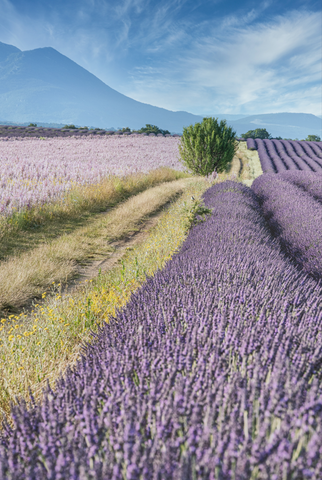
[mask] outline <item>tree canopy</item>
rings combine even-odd
[[[169,134],[171,133],[167,130],[163,130],[156,126],[148,124],[146,124],[146,126],[141,128],[141,129],[135,132],[140,133],[153,133],[157,134],[161,133],[162,135]]]
[[[308,141],[312,141],[321,142],[321,138],[319,136],[315,135],[308,135],[306,139],[304,140]]]
[[[268,133],[266,129],[259,129],[259,128],[257,129],[248,131],[247,133],[241,135],[241,137],[247,139],[247,138],[251,138],[256,139],[256,138],[261,139],[271,139],[271,135]]]

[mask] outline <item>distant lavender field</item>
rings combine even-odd
[[[266,173],[278,173],[290,170],[322,173],[322,142],[267,139],[257,139],[247,138],[247,148],[253,150],[257,150],[260,160],[263,172]]]
[[[54,138],[40,139],[36,138],[0,139],[0,215],[9,216],[16,210],[53,201],[76,185],[93,184],[97,183],[105,177],[111,175],[122,176],[137,172],[146,172],[164,166],[183,171],[183,167],[179,160],[178,145],[180,141],[179,137],[119,136],[92,138],[84,137]]]

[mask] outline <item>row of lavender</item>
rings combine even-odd
[[[278,237],[284,250],[293,258],[295,262],[317,278],[322,278],[322,176],[313,172],[290,170],[278,174],[266,173],[254,180],[252,188],[260,200],[264,215],[273,234]]]
[[[52,138],[59,137],[71,137],[69,136],[78,137],[99,136],[122,135],[156,136],[175,137],[179,137],[179,134],[164,134],[166,135],[151,133],[133,133],[100,129],[87,129],[83,128],[75,129],[71,129],[32,127],[6,126],[0,126],[0,137],[11,138],[40,137]]]
[[[48,389],[41,404],[21,404],[13,409],[14,429],[6,428],[0,447],[0,479],[139,480],[241,480],[322,479],[322,325],[321,284],[301,270],[282,253],[278,242],[268,231],[256,194],[244,185],[228,181],[213,186],[204,195],[206,205],[213,210],[207,221],[194,227],[180,250],[168,264],[135,293],[127,307],[95,336],[92,345],[85,346],[81,361],[61,379],[55,390]]]
[[[248,149],[256,149],[258,152],[263,172],[268,174],[269,172],[276,173],[288,170],[299,170],[322,173],[322,142],[310,142],[304,141],[255,139],[247,138],[247,145]]]

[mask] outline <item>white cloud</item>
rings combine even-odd
[[[134,74],[133,85],[126,94],[138,100],[163,106],[169,103],[170,96],[174,101],[175,109],[185,109],[195,113],[205,114],[209,108],[218,112],[224,109],[226,113],[248,111],[246,113],[283,110],[319,113],[321,101],[321,91],[310,84],[321,81],[321,55],[320,46],[316,39],[321,37],[321,25],[319,17],[314,13],[303,11],[288,12],[287,16],[279,16],[268,22],[236,27],[236,22],[231,21],[232,27],[213,29],[210,35],[191,43],[191,47],[181,55],[171,57],[172,62],[164,62],[158,83],[159,90],[151,88],[155,79],[149,71],[139,70],[136,78]],[[175,85],[177,79],[182,79],[183,84]],[[174,89],[169,96],[170,87]]]

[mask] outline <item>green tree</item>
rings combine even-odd
[[[72,125],[66,125],[63,127],[61,128],[64,129],[76,129],[75,125],[71,124]]]
[[[122,133],[127,132],[131,133],[131,129],[128,127],[124,127],[126,128],[122,128],[121,132],[124,132]]]
[[[153,133],[157,134],[161,133],[162,135],[169,134],[171,133],[167,130],[163,130],[154,125],[146,124],[147,125],[136,132],[139,133]]]
[[[32,127],[37,127],[37,124],[33,123],[31,123],[27,126]]]
[[[179,151],[182,163],[190,170],[196,174],[207,176],[215,171],[219,173],[225,170],[229,162],[231,162],[238,148],[238,143],[236,140],[236,132],[226,125],[226,120],[221,120],[219,125],[217,118],[204,118],[202,123],[197,123],[184,128],[179,147]]]
[[[267,131],[266,129],[254,129],[256,130],[251,130],[246,133],[241,135],[241,137],[247,139],[247,138],[251,138],[256,139],[256,138],[261,139],[270,139],[271,137],[271,136]]]
[[[321,142],[321,138],[319,136],[315,135],[308,135],[306,139],[304,140],[308,141],[312,141]]]

